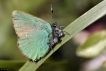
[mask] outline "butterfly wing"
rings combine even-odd
[[[20,37],[18,41],[19,47],[19,48],[24,55],[33,60],[39,59],[40,57],[44,56],[47,51],[48,51],[49,47],[47,43],[49,42],[48,35],[48,33],[44,30],[40,30],[39,32],[39,30],[35,32],[35,30],[31,31],[31,32],[26,34],[26,37],[24,34],[21,38]]]
[[[43,20],[41,20],[41,19],[25,13],[23,12],[17,11],[13,11],[12,14],[13,14],[13,18],[14,26],[16,33],[17,34],[19,38],[18,40],[19,48],[24,55],[29,58],[33,60],[36,60],[45,55],[46,52],[48,51],[49,47],[47,43],[48,43],[50,38],[49,39],[49,35],[51,35],[52,31],[50,24]]]

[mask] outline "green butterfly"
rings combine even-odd
[[[38,61],[46,55],[50,50],[50,48],[51,48],[56,44],[59,42],[61,37],[64,36],[63,30],[62,32],[60,25],[59,27],[57,24],[58,23],[54,23],[51,25],[47,22],[39,18],[33,16],[29,14],[19,11],[13,11],[12,14],[14,27],[15,31],[18,36],[18,46],[23,55],[24,55],[33,61],[36,61],[34,62]]]

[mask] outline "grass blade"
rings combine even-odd
[[[66,36],[62,38],[62,40],[61,44],[56,45],[53,50],[54,51],[50,51],[50,52],[47,56],[42,59],[37,63],[27,61],[25,64],[19,71],[33,71],[37,70],[38,67],[49,57],[63,44],[73,37],[73,36],[88,26],[98,19],[105,15],[106,13],[106,1],[105,0],[101,2],[97,5],[81,16],[73,22],[67,26],[64,30],[65,31],[69,33],[71,35],[66,35]]]

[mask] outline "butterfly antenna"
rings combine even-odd
[[[53,17],[52,19],[53,15],[53,11],[52,4],[51,5],[51,25],[53,22],[52,23],[53,19]]]

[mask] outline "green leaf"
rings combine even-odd
[[[84,44],[80,46],[77,50],[77,54],[78,56],[87,57],[87,58],[90,57],[94,57],[100,54],[106,47],[106,31],[98,31],[100,32],[96,32],[90,35]]]
[[[69,33],[71,35],[66,35],[66,36],[62,38],[62,40],[61,44],[56,45],[53,50],[50,51],[50,53],[38,62],[36,63],[28,61],[25,63],[25,65],[18,71],[33,71],[38,70],[36,69],[40,67],[39,66],[43,63],[44,63],[45,60],[49,57],[61,46],[66,42],[69,40],[76,34],[91,24],[95,21],[100,18],[106,14],[106,1],[105,0],[103,1],[94,7],[84,14],[77,19],[66,27],[64,30],[65,31]]]
[[[0,68],[17,68],[22,66],[25,62],[23,61],[18,61],[14,60],[16,61],[10,60],[0,60]]]

